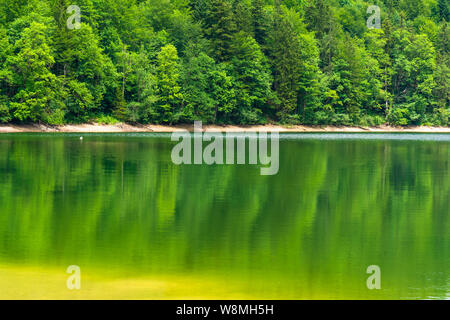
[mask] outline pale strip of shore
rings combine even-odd
[[[90,124],[80,124],[57,126],[50,126],[39,124],[20,125],[14,124],[4,124],[0,125],[0,133],[29,133],[34,132],[77,133],[135,133],[144,132],[167,133],[183,131],[184,130],[193,131],[193,125],[178,125],[174,126],[158,125],[135,125],[123,123],[113,124],[108,125],[104,124],[88,123]],[[232,125],[218,126],[220,125],[203,125],[202,129],[217,132],[277,132],[284,133],[327,132],[345,133],[352,132],[381,132],[430,133],[450,133],[450,127],[434,127],[422,126],[400,127],[385,126],[371,127],[354,127],[344,126],[340,127],[334,126],[308,126],[298,125],[292,126],[270,125],[242,126]]]

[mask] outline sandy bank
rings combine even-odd
[[[122,123],[112,125],[87,124],[56,126],[49,126],[37,124],[31,125],[20,125],[10,124],[0,125],[0,133],[38,132],[56,132],[79,133],[110,133],[133,132],[175,132],[185,129],[192,131],[193,125],[164,126],[162,125],[133,125]],[[239,126],[229,125],[225,126],[209,125],[204,125],[202,129],[223,132],[244,132],[255,131],[296,132],[406,132],[429,133],[450,133],[450,127],[392,127],[388,126],[372,127],[343,127],[325,126],[321,127],[301,126],[286,126],[274,125],[252,126]]]

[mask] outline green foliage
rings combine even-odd
[[[15,93],[10,103],[10,107],[15,118],[20,121],[37,121],[41,119],[42,112],[47,110],[52,98],[56,98],[55,88],[57,81],[56,76],[49,71],[54,62],[54,58],[52,54],[48,39],[45,32],[47,27],[40,23],[32,22],[29,28],[25,28],[20,39],[15,44],[13,48],[14,55],[8,57],[6,64],[12,75],[10,82]]]
[[[41,122],[56,124],[87,121],[101,114],[112,115],[119,120],[140,123],[181,123],[198,119],[210,123],[256,124],[269,122],[350,125],[378,125],[388,122],[394,125],[448,125],[450,60],[448,34],[449,3],[444,0],[388,0],[375,2],[381,9],[382,29],[367,29],[366,24],[368,2],[361,0],[332,1],[198,0],[78,0],[81,11],[81,28],[71,30],[65,25],[69,16],[66,11],[71,2],[67,0],[0,0],[0,122]]]
[[[173,45],[168,45],[163,47],[157,57],[157,84],[158,100],[156,109],[153,111],[155,120],[172,123],[179,115],[177,114],[178,109],[181,105],[183,97],[178,81],[180,75],[177,50]]]
[[[6,123],[10,121],[11,121],[11,116],[9,110],[9,108],[6,96],[2,96],[1,98],[0,96],[0,123]]]
[[[214,57],[219,61],[228,61],[232,58],[231,46],[234,35],[238,29],[234,18],[232,4],[226,0],[211,0],[211,8],[207,14],[207,18],[205,22],[206,29],[205,31],[212,44],[212,49],[214,53]]]
[[[280,7],[277,7],[273,17],[273,21],[270,28],[267,47],[272,69],[274,79],[273,88],[277,94],[280,101],[277,107],[277,117],[283,122],[288,122],[296,112],[300,76],[301,50],[298,36],[295,31],[293,24],[284,16]]]
[[[119,120],[110,115],[107,115],[101,114],[96,118],[96,122],[99,124],[108,124],[106,125],[116,124],[120,122]]]
[[[264,9],[264,0],[252,0],[252,5],[251,9],[252,17],[251,17],[253,25],[253,32],[255,40],[261,45],[264,45],[266,41],[267,31],[269,22],[266,13]]]
[[[239,32],[233,40],[232,49],[233,54],[232,65],[232,74],[234,79],[234,90],[236,94],[237,114],[234,122],[245,124],[253,124],[263,122],[262,115],[264,109],[272,95],[271,88],[272,79],[267,61],[258,44],[252,37],[247,35],[243,32]]]
[[[183,110],[183,117],[187,120],[201,120],[207,123],[213,123],[217,121],[218,114],[229,114],[233,111],[235,106],[234,95],[234,90],[232,86],[232,79],[227,73],[223,65],[217,63],[210,57],[204,53],[201,53],[197,56],[189,56],[182,75],[182,80],[185,103]]]

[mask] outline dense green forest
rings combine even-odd
[[[450,4],[448,0],[308,0],[76,0],[0,0],[0,122],[40,122],[50,124],[76,123],[89,121],[175,124],[201,120],[207,123],[261,124],[275,122],[289,124],[378,125],[386,123],[394,125],[449,125],[450,107],[450,62],[448,32]],[[366,11],[371,4],[381,7],[381,29],[369,29],[366,23],[371,14]],[[79,28],[67,28],[72,14],[66,8],[75,4],[81,8],[81,23]]]

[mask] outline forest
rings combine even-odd
[[[243,125],[277,123],[283,124],[373,126],[387,124],[397,126],[419,125],[450,126],[450,61],[448,31],[450,4],[448,0],[288,0],[42,0],[0,0],[0,123],[42,123],[50,125],[91,122],[106,123],[124,122],[133,123],[172,124],[187,123],[198,120],[211,124],[236,124]],[[381,9],[381,28],[367,28],[367,7],[375,5]],[[67,27],[72,14],[66,9],[73,4],[80,8],[80,24],[75,28]]]

